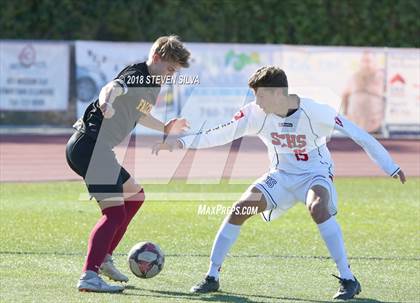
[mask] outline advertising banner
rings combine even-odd
[[[389,49],[387,53],[387,71],[386,92],[387,102],[385,119],[387,124],[387,129],[391,135],[405,135],[420,134],[420,49]]]
[[[385,53],[383,48],[327,47],[292,46],[283,46],[281,60],[277,65],[281,66],[287,73],[291,93],[296,93],[303,97],[308,97],[320,102],[328,104],[367,131],[373,133],[380,133],[385,123],[385,93],[384,89],[385,67]]]
[[[64,43],[24,41],[14,42],[8,41],[0,41],[0,109],[10,111],[60,111],[67,110],[69,95],[69,45]]]

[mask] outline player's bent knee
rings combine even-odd
[[[308,206],[311,216],[316,223],[319,224],[327,220],[330,216],[327,205],[327,201],[323,200],[324,199],[317,198]]]
[[[310,190],[308,194],[308,199],[307,203],[311,216],[315,223],[319,224],[322,223],[330,218],[330,214],[328,208],[328,202],[330,198],[330,194],[327,188],[321,185],[314,185]]]
[[[241,203],[241,202],[234,204],[231,211],[231,216],[233,217],[237,217],[243,219],[244,221],[253,215],[252,213],[248,211],[248,210],[254,206],[252,206],[246,203]]]
[[[240,199],[235,205],[242,207],[244,207],[253,208],[257,210],[257,213],[261,212],[265,210],[267,206],[267,202],[264,195],[258,188],[254,187],[246,192],[245,192],[243,196]]]
[[[310,201],[318,199],[324,200],[328,200],[329,198],[329,191],[323,186],[319,185],[315,185],[309,190],[308,197],[308,198]]]
[[[265,210],[267,206],[267,203],[264,195],[258,188],[254,187],[246,192],[245,192],[241,199],[232,206],[232,211],[229,217],[229,222],[236,225],[240,225],[244,223],[247,219]]]
[[[247,219],[251,217],[252,216],[246,215],[231,213],[229,216],[229,223],[236,225],[242,225]]]
[[[144,189],[141,189],[135,194],[131,196],[127,197],[124,198],[125,202],[135,203],[140,205],[144,202],[146,197],[145,194]]]
[[[254,202],[244,201],[240,201],[236,203],[232,206],[232,208],[231,213],[229,217],[229,221],[230,223],[239,225],[243,224],[246,220],[255,215],[259,213],[261,208]]]
[[[144,202],[144,190],[142,193],[142,186],[138,184],[137,183],[131,176],[123,185],[123,195],[125,200],[132,200],[134,201],[143,199]]]

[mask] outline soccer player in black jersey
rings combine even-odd
[[[155,103],[160,90],[160,86],[167,76],[171,76],[181,68],[188,68],[190,53],[176,36],[165,36],[157,39],[151,48],[147,62],[133,64],[123,69],[114,80],[103,87],[98,98],[88,106],[82,118],[77,121],[74,126],[76,130],[68,142],[66,150],[67,161],[72,170],[84,178],[90,195],[96,199],[102,212],[102,216],[92,230],[89,238],[87,255],[80,280],[77,286],[80,291],[109,292],[122,292],[123,286],[109,285],[98,276],[98,272],[116,281],[125,282],[129,279],[114,266],[112,258],[112,253],[122,238],[130,222],[143,203],[145,198],[143,189],[117,161],[113,148],[129,136],[137,123],[165,134],[178,134],[189,128],[186,119],[173,119],[165,124],[153,117],[150,112]]]

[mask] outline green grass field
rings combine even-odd
[[[203,277],[207,269],[212,241],[224,216],[198,216],[197,212],[199,203],[214,206],[221,203],[228,206],[234,201],[156,201],[156,197],[164,191],[168,193],[194,192],[201,193],[204,200],[208,193],[225,193],[238,198],[248,184],[226,185],[187,185],[180,182],[167,185],[145,184],[146,193],[151,198],[134,220],[116,252],[116,263],[128,274],[125,255],[131,246],[144,239],[159,243],[167,256],[164,270],[157,277],[147,280],[138,279],[130,273],[130,281],[124,293],[115,295],[80,293],[75,288],[84,257],[88,233],[100,215],[95,202],[79,201],[79,193],[86,193],[82,182],[27,183],[1,183],[0,228],[1,241],[0,256],[0,302],[7,302],[261,302],[329,302],[338,287],[337,281],[330,274],[337,271],[315,227],[303,205],[297,205],[281,218],[271,223],[264,223],[259,216],[249,220],[242,229],[240,237],[224,265],[221,278],[221,293],[200,296],[189,294],[189,288]],[[411,178],[404,186],[389,178],[339,178],[336,182],[340,201],[338,219],[341,224],[353,270],[362,284],[363,291],[355,302],[420,302],[420,178]]]

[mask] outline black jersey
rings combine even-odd
[[[101,142],[111,147],[115,146],[122,142],[131,132],[135,127],[138,120],[141,116],[150,112],[157,99],[161,87],[153,82],[147,68],[146,62],[141,63],[133,64],[128,66],[121,71],[115,79],[122,86],[124,93],[115,99],[113,103],[115,114],[109,119],[104,119],[103,114],[99,107],[99,99],[93,101],[87,108],[83,116],[74,124],[74,128],[79,131],[85,133],[95,140],[101,140]]]

